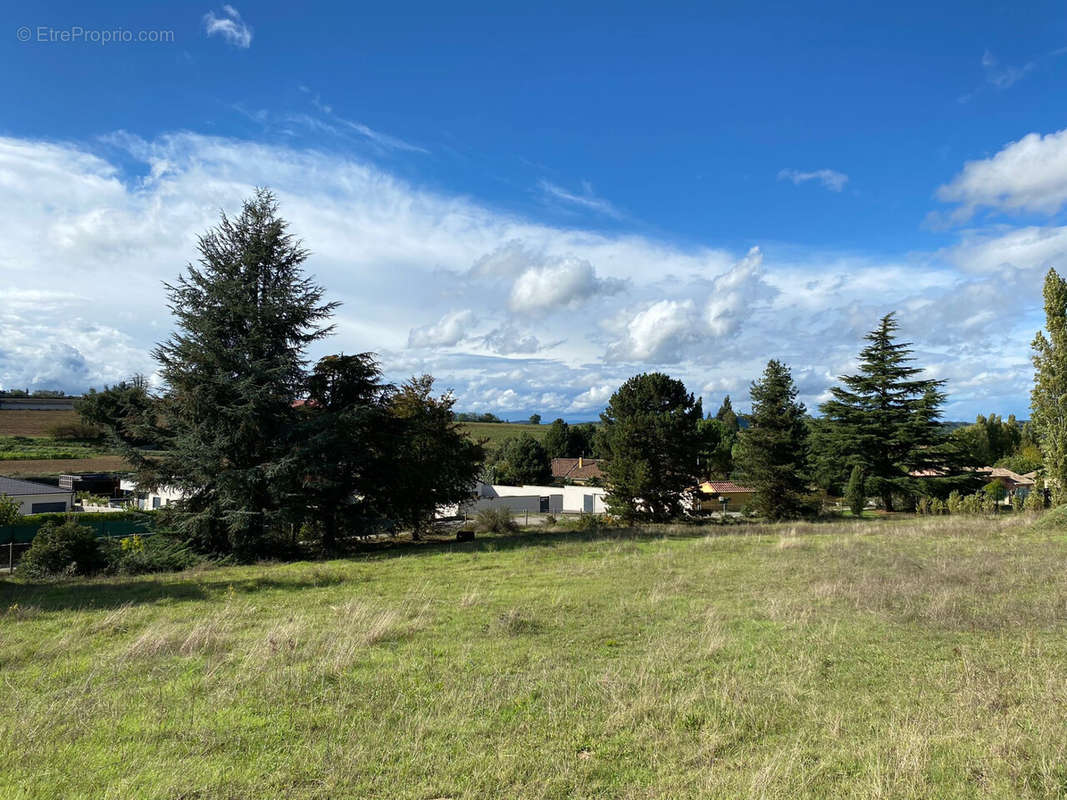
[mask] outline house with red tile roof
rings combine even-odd
[[[604,483],[605,477],[599,465],[601,460],[581,457],[576,458],[551,458],[551,473],[554,480],[562,481],[581,485],[593,483]]]
[[[726,511],[739,511],[751,502],[755,492],[752,488],[744,487],[729,481],[705,481],[699,485],[694,493],[693,511],[723,511],[722,498],[727,500]]]

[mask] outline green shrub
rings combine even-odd
[[[47,429],[49,434],[54,440],[69,441],[101,441],[104,437],[104,432],[98,427],[81,422],[72,422],[53,425]]]
[[[510,533],[518,530],[518,526],[513,518],[511,510],[504,507],[486,509],[478,512],[475,518],[476,531],[488,533]]]
[[[1041,512],[1044,507],[1044,502],[1043,493],[1035,487],[1035,488],[1028,493],[1024,501],[1024,510],[1029,513],[1036,514]]]
[[[854,516],[861,517],[867,501],[865,485],[865,478],[862,468],[857,465],[852,469],[845,493],[845,498],[851,511]]]
[[[962,512],[962,498],[958,490],[953,490],[948,496],[946,503],[947,510],[949,514],[958,514]]]
[[[185,542],[169,534],[161,533],[145,537],[137,534],[119,539],[104,540],[102,546],[108,565],[109,571],[129,575],[163,572],[172,572],[187,569],[201,562],[200,557],[190,549]]]
[[[107,565],[105,556],[95,533],[92,529],[78,524],[74,517],[68,517],[62,522],[54,521],[46,524],[40,528],[18,566],[19,573],[36,578],[44,578],[68,575],[90,575],[102,571]]]

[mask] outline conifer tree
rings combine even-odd
[[[881,497],[886,510],[893,510],[893,492],[913,496],[920,481],[909,474],[926,472],[935,486],[922,494],[940,494],[954,484],[956,469],[951,449],[947,447],[947,436],[940,422],[940,406],[944,402],[943,381],[916,377],[923,371],[912,365],[910,343],[896,341],[894,335],[898,325],[891,312],[881,319],[878,327],[864,338],[870,343],[860,352],[859,374],[841,376],[840,381],[845,385],[831,388],[832,398],[819,408],[828,422],[820,438],[844,467],[860,466],[866,475],[868,489]]]
[[[867,501],[865,478],[861,467],[857,465],[853,467],[845,492],[845,498],[853,515],[857,517],[861,517]]]
[[[612,395],[607,408],[601,415],[603,424],[598,437],[606,459],[604,469],[610,488],[607,498],[609,508],[629,521],[640,518],[659,521],[669,519],[680,513],[682,493],[696,482],[698,448],[697,423],[703,417],[701,402],[688,392],[682,382],[661,373],[649,373],[631,377]]]
[[[1058,505],[1067,500],[1067,410],[1067,283],[1053,268],[1046,275],[1043,291],[1047,333],[1039,331],[1033,341],[1034,386],[1031,395],[1031,424],[1044,458],[1045,474],[1052,492],[1053,504]]]
[[[730,396],[726,395],[714,418],[721,422],[729,435],[736,435],[740,428],[738,419],[736,414],[733,410]]]
[[[551,423],[542,442],[544,448],[549,459],[567,457],[570,449],[570,426],[562,418],[558,418]]]
[[[281,510],[277,490],[292,467],[291,440],[296,421],[294,402],[303,392],[306,347],[331,331],[324,324],[337,304],[322,302],[323,290],[301,271],[308,253],[287,229],[273,194],[259,189],[234,220],[223,214],[219,225],[199,239],[199,262],[166,289],[178,329],[154,350],[167,391],[159,406],[162,428],[167,431],[167,454],[143,466],[138,480],[147,485],[168,484],[188,492],[180,522],[209,549],[254,554],[262,549],[263,538]]]
[[[738,444],[738,464],[746,483],[755,489],[754,505],[761,514],[773,519],[796,517],[803,512],[808,473],[807,456],[808,447],[804,405],[796,401],[797,389],[786,365],[771,359],[760,379],[751,385],[752,408],[748,427],[740,433]]]

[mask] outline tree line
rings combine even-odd
[[[84,396],[75,405],[87,423],[101,426],[135,469],[135,480],[145,489],[172,487],[185,495],[168,513],[175,527],[201,550],[252,556],[275,551],[298,536],[315,538],[331,550],[343,536],[404,527],[417,536],[431,525],[438,507],[465,501],[479,477],[490,482],[544,483],[553,457],[591,456],[602,459],[611,510],[627,521],[671,519],[683,511],[687,494],[699,479],[738,479],[755,489],[754,510],[772,520],[815,513],[822,493],[877,498],[885,509],[914,509],[921,498],[943,498],[973,489],[979,479],[972,467],[1004,458],[1021,467],[1040,461],[1060,487],[1067,473],[1067,287],[1051,270],[1045,288],[1048,336],[1036,337],[1032,425],[1028,427],[992,415],[954,432],[941,421],[945,382],[924,377],[908,342],[898,341],[896,315],[887,313],[866,336],[856,373],[842,376],[814,418],[801,402],[788,365],[773,359],[750,388],[751,413],[737,415],[728,395],[716,413],[705,417],[701,403],[680,381],[658,372],[632,376],[613,394],[597,425],[553,421],[541,443],[527,434],[507,441],[487,459],[485,441],[474,441],[459,423],[451,393],[435,394],[432,376],[416,376],[399,386],[386,383],[373,353],[328,355],[312,365],[306,357],[308,347],[330,335],[336,306],[301,268],[308,254],[280,216],[274,195],[260,189],[233,220],[222,213],[219,224],[198,239],[198,257],[173,284],[164,284],[176,330],[153,350],[163,390],[154,393],[140,377]]]

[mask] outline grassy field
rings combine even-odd
[[[333,562],[217,568],[173,576],[46,585],[0,584],[0,661],[6,712],[0,716],[0,796],[7,798],[740,798],[1047,798],[1067,794],[1067,540],[1062,532],[1034,530],[1008,518],[725,528],[659,530],[644,534],[539,533],[461,545],[396,548],[382,555]]]
[[[550,426],[546,424],[538,425],[515,423],[489,423],[467,422],[460,425],[470,433],[475,440],[488,439],[488,447],[493,448],[499,445],[501,441],[507,438],[518,437],[525,433],[530,435],[539,440],[543,438]]]
[[[0,410],[0,436],[11,436],[42,437],[47,436],[53,426],[61,424],[74,424],[78,422],[79,418],[76,412],[71,410],[59,411],[19,410]]]
[[[0,474],[8,477],[27,478],[90,472],[118,472],[129,471],[130,467],[122,457],[115,455],[103,455],[88,458],[74,459],[56,459],[0,461]]]

